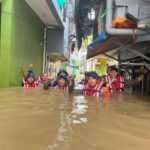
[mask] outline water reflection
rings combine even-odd
[[[68,117],[68,122],[70,125],[74,125],[86,123],[87,121],[86,113],[88,108],[87,101],[84,96],[75,96],[73,97],[72,106],[72,110],[70,114],[68,114],[67,119]]]
[[[65,94],[65,98],[64,100],[62,96],[61,98],[62,102],[61,100],[59,108],[60,115],[59,122],[60,122],[60,126],[57,131],[56,136],[53,142],[51,143],[53,144],[49,144],[47,150],[57,150],[57,149],[59,150],[61,146],[61,150],[66,150],[68,147],[68,142],[71,141],[72,137],[72,131],[71,127],[68,123],[67,113],[68,113],[67,105],[67,101],[68,95],[64,93]]]

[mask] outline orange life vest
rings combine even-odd
[[[66,92],[67,92],[69,88],[68,87],[67,85],[66,85],[62,87],[61,87],[58,85],[56,85],[55,88],[56,89],[62,90]]]
[[[112,93],[114,90],[123,91],[124,89],[124,77],[123,77],[119,75],[117,77],[117,82],[116,83],[112,83],[109,88],[109,89]],[[107,75],[109,76],[106,76],[106,83],[108,83],[113,79],[111,75]]]
[[[38,87],[38,82],[36,81],[32,82],[34,83],[29,83],[29,82],[24,79],[26,78],[23,78],[23,87],[26,88],[34,88]]]
[[[98,82],[95,86],[91,86],[88,84],[85,86],[84,93],[86,96],[90,96],[99,97],[100,95],[101,90],[104,84],[104,81],[101,80],[99,81]]]

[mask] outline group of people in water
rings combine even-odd
[[[85,96],[91,96],[95,97],[106,96],[115,91],[120,91],[118,92],[124,91],[124,89],[134,86],[136,84],[140,83],[143,79],[146,73],[145,71],[136,79],[132,81],[126,80],[123,75],[120,74],[117,68],[118,67],[112,66],[108,68],[108,74],[104,77],[100,77],[97,73],[93,71],[85,72],[85,77],[77,84],[81,84],[84,86],[83,87],[82,91]],[[37,80],[33,71],[33,66],[31,65],[29,65],[29,70],[27,74],[23,79],[23,86],[26,88],[35,88],[42,84],[44,90],[54,88],[52,89],[62,90],[66,92],[72,93],[74,91],[75,83],[75,75],[69,75],[67,71],[64,69],[60,69],[56,77],[48,77],[48,75],[46,74],[42,74]]]

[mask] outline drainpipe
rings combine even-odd
[[[46,38],[47,34],[46,36],[47,32],[47,27],[45,27],[44,32],[44,45],[43,58],[43,73],[45,73],[45,69],[46,61],[46,41],[47,39]]]
[[[106,9],[107,10],[108,10],[107,14],[106,15],[106,22],[105,29],[106,27],[106,32],[111,35],[134,35],[132,34],[139,35],[143,35],[147,33],[138,29],[120,29],[112,28],[113,13],[113,4],[114,0],[107,0]]]

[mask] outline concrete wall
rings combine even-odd
[[[68,34],[69,22],[67,22],[69,21],[65,22],[65,28],[64,30],[62,29],[57,28],[55,29],[48,28],[47,31],[47,40],[46,49],[49,54],[56,55],[60,55],[66,58],[69,58],[68,42]]]
[[[138,17],[138,6],[139,8],[138,1],[140,0],[115,0],[116,5],[119,6],[127,6],[127,11],[131,14],[136,17]]]
[[[66,22],[63,24],[65,24],[64,37],[64,56],[69,59],[70,56],[69,55],[70,53],[68,48],[69,46],[69,32],[70,24],[69,19],[66,18]]]
[[[58,54],[61,53],[59,54],[63,54],[64,50],[64,30],[62,29],[57,29],[59,28],[53,29],[48,28],[47,31],[47,47],[46,45],[47,52]]]
[[[11,0],[7,1],[9,0],[3,0],[2,6],[1,17],[1,36],[0,43],[1,41],[0,54],[0,87],[7,86],[9,86],[9,82],[10,66],[10,57],[11,41],[10,43],[11,39],[11,27],[12,15],[11,17],[12,9],[12,2]]]
[[[40,43],[43,39],[44,29],[44,25],[31,9],[25,2],[26,1],[18,0],[3,0],[2,5],[2,13],[1,40],[0,61],[0,87],[18,86],[21,85],[22,71],[22,67],[25,72],[26,72],[28,68],[28,64],[32,63],[34,65],[34,69],[36,73],[36,74],[40,74],[42,70],[42,63],[43,49],[40,47]]]

